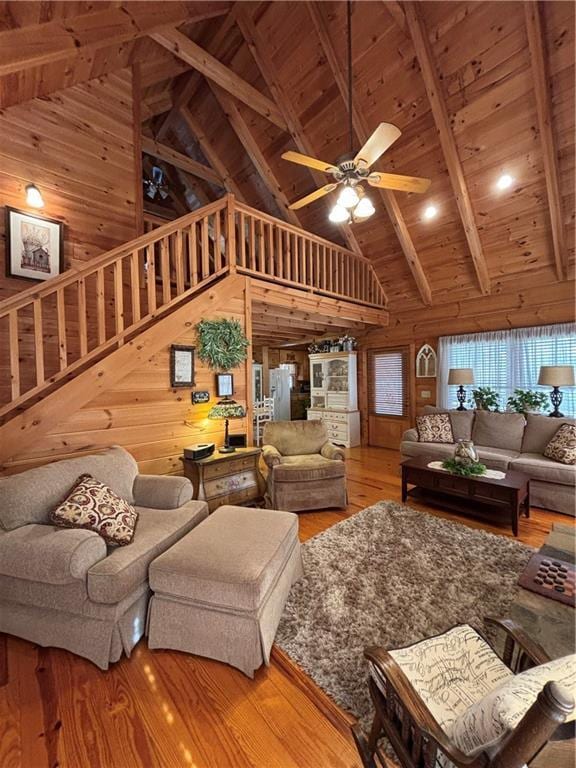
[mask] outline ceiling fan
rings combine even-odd
[[[374,206],[365,193],[363,182],[373,187],[410,192],[423,193],[430,187],[431,180],[423,178],[374,171],[370,168],[378,159],[401,135],[401,131],[391,123],[380,123],[361,149],[354,154],[354,138],[352,118],[352,66],[351,1],[348,0],[347,7],[348,90],[348,106],[350,151],[335,163],[330,163],[293,151],[288,151],[282,154],[283,159],[332,175],[333,180],[290,205],[290,209],[297,210],[328,194],[341,185],[342,190],[329,216],[331,221],[340,223],[365,220],[375,212]]]

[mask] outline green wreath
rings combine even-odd
[[[249,342],[245,335],[239,322],[235,320],[228,320],[223,318],[214,320],[202,320],[196,326],[198,341],[198,347],[197,352],[200,359],[214,369],[222,371],[227,371],[238,366],[246,359]]]

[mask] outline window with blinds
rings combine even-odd
[[[408,396],[407,375],[407,351],[403,349],[376,350],[370,354],[370,381],[369,392],[371,413],[375,415],[404,417],[407,413],[407,400]]]

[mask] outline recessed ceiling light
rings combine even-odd
[[[514,179],[511,175],[507,174],[502,174],[499,178],[497,182],[497,187],[501,190],[505,190],[511,187],[514,181]]]
[[[425,220],[430,220],[436,217],[438,213],[438,209],[433,205],[430,205],[426,207],[426,208],[423,215]]]

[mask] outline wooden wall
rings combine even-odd
[[[197,443],[214,441],[218,445],[223,444],[224,424],[220,421],[212,421],[207,418],[208,409],[216,402],[214,373],[196,358],[196,390],[210,390],[211,402],[203,405],[191,405],[191,388],[170,388],[170,344],[195,345],[195,332],[191,330],[178,338],[166,341],[166,346],[163,350],[80,410],[63,419],[59,425],[20,457],[5,468],[7,473],[16,472],[78,453],[87,453],[114,444],[120,444],[134,455],[142,473],[182,474],[180,457],[185,446]],[[243,365],[234,370],[235,400],[246,403],[247,381],[247,368]],[[231,300],[228,311],[215,313],[215,317],[224,317],[238,320],[245,327],[244,296]],[[247,420],[235,420],[229,423],[231,433],[247,432]]]

